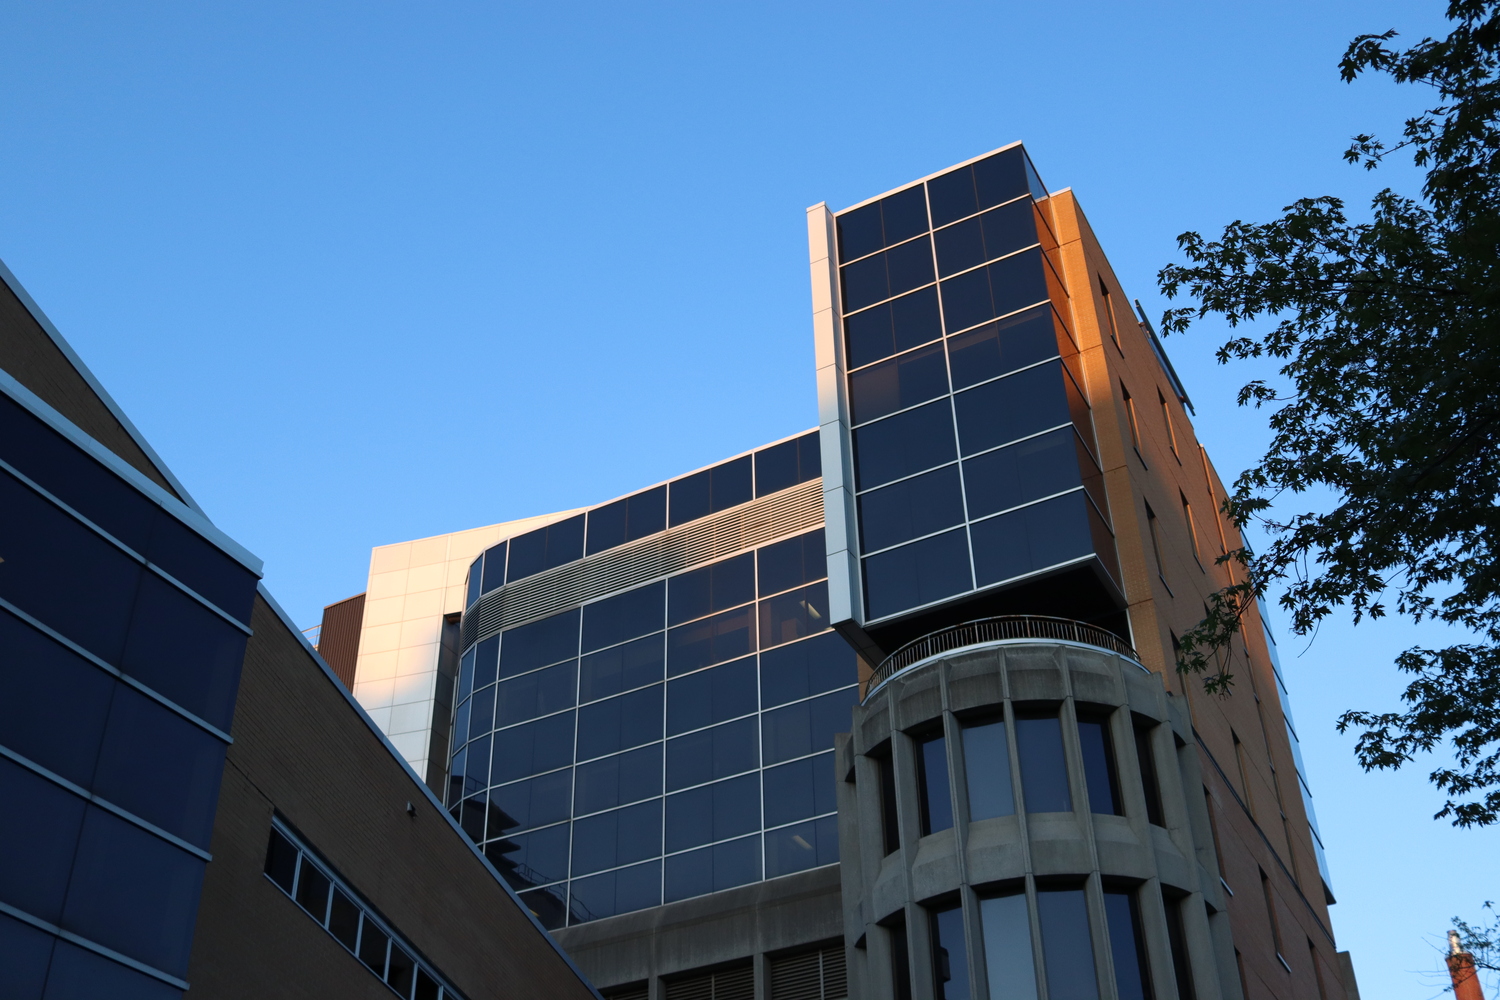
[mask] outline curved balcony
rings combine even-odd
[[[904,645],[885,658],[874,670],[865,691],[866,698],[892,677],[932,656],[967,647],[1014,640],[1048,640],[1070,642],[1103,648],[1139,663],[1139,657],[1131,646],[1107,630],[1070,619],[1041,616],[1014,615],[988,618],[967,622],[930,633]]]

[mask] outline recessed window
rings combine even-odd
[[[1003,718],[966,724],[962,730],[962,739],[970,820],[974,821],[1014,814],[1015,810],[1006,728]]]
[[[1163,421],[1167,434],[1169,446],[1173,455],[1181,462],[1177,439],[1170,409],[1164,395],[1158,390],[1157,394]]]
[[[900,848],[900,841],[894,763],[892,758],[890,744],[888,742],[870,751],[868,756],[876,764],[878,775],[880,797],[882,832],[884,851],[887,856]]]
[[[1158,826],[1165,826],[1154,744],[1154,723],[1137,717],[1134,721],[1133,734],[1139,771],[1146,803],[1148,823]]]
[[[980,911],[990,998],[994,1000],[1032,1000],[1038,994],[1033,954],[1031,921],[1028,912],[1026,895],[1021,891],[1010,894],[990,897],[980,901]]]
[[[1183,919],[1183,900],[1170,898],[1164,894],[1162,900],[1165,912],[1168,932],[1168,941],[1179,1000],[1195,1000],[1196,996]]]
[[[1065,997],[1071,1000],[1097,1000],[1099,995],[1084,888],[1041,889],[1037,893],[1037,903],[1048,994],[1052,997]]]
[[[929,911],[933,966],[933,986],[935,1000],[969,1000],[971,995],[969,980],[962,908],[959,904],[941,909]]]
[[[1016,735],[1022,783],[1022,790],[1027,812],[1071,812],[1072,808],[1060,723],[1055,712],[1018,714],[1016,721]]]
[[[921,832],[923,836],[951,828],[953,824],[950,785],[947,767],[946,739],[939,733],[916,740],[915,744],[919,790]]]
[[[1138,901],[1134,891],[1105,889],[1104,899],[1111,951],[1119,1000],[1153,1000],[1149,961],[1143,933]]]
[[[1080,745],[1091,812],[1109,815],[1123,815],[1124,811],[1121,799],[1113,746],[1107,716],[1081,716],[1078,721]]]

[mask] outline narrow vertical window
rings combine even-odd
[[[1172,965],[1178,993],[1179,1000],[1196,1000],[1196,996],[1187,948],[1185,929],[1183,923],[1181,902],[1164,896],[1162,900],[1165,911]]]
[[[1071,1000],[1096,1000],[1099,996],[1084,889],[1039,890],[1037,897],[1047,989],[1049,997]]]
[[[1141,453],[1141,438],[1137,413],[1133,398],[1122,382],[1120,386],[1132,445],[1144,466],[1144,459]]]
[[[1203,468],[1207,492],[1214,517],[1214,521],[1217,533],[1220,555],[1227,552],[1227,539],[1225,535],[1222,514],[1219,507],[1218,499],[1210,464],[1205,449],[1200,445],[1199,450]]]
[[[962,908],[956,905],[951,907],[930,912],[930,919],[934,991],[935,1000],[969,1000],[971,995],[968,972]]]
[[[910,965],[906,925],[903,914],[886,926],[890,946],[892,990],[894,1000],[912,1000]]]
[[[1154,724],[1135,719],[1133,728],[1134,742],[1146,805],[1148,822],[1153,825],[1165,827],[1159,780],[1155,756],[1153,738]]]
[[[1104,896],[1111,951],[1119,1000],[1154,1000],[1138,902],[1134,891],[1107,891]]]
[[[1020,716],[1016,721],[1018,750],[1024,799],[1027,812],[1070,812],[1072,808],[1059,719],[1056,714]]]
[[[883,842],[885,854],[889,855],[899,849],[900,841],[896,797],[894,766],[889,744],[887,744],[871,755],[875,760],[878,768]]]
[[[1231,728],[1231,734],[1236,762],[1246,806],[1253,815],[1256,813],[1255,802],[1250,780],[1250,767],[1247,760],[1247,754],[1244,745],[1236,733]]]
[[[984,899],[980,903],[980,911],[990,1000],[1036,1000],[1037,990],[1030,922],[1025,893],[1018,893]]]
[[[962,736],[969,811],[969,819],[973,821],[1014,814],[1015,810],[1006,728],[1003,719],[964,726]]]
[[[1149,538],[1159,578],[1165,583],[1164,564],[1162,558],[1162,553],[1159,536],[1159,528],[1157,516],[1148,501],[1145,506]]]
[[[1159,404],[1168,439],[1169,446],[1173,455],[1180,461],[1180,455],[1170,409],[1164,396],[1158,388],[1158,396]]]
[[[926,835],[950,828],[953,824],[950,785],[947,766],[946,743],[945,737],[939,734],[922,739],[916,743],[921,811],[921,834]]]
[[[1202,569],[1202,560],[1198,540],[1198,534],[1191,505],[1183,493],[1179,490],[1179,495],[1185,524],[1188,534],[1191,550],[1194,557],[1199,563]]]
[[[1259,874],[1268,920],[1277,957],[1285,963],[1283,946],[1276,909],[1274,894],[1268,878],[1264,871],[1260,869]]]
[[[1232,896],[1233,892],[1224,876],[1223,855],[1217,822],[1215,805],[1209,789],[1205,786],[1203,790],[1205,801],[1205,806],[1209,822],[1216,864],[1221,882]]]
[[[1120,350],[1117,323],[1110,292],[1101,274],[1099,280],[1099,287],[1103,303],[1107,326],[1110,338],[1115,347]]]
[[[1309,958],[1314,970],[1319,1000],[1328,1000],[1328,994],[1321,965],[1316,948],[1312,940],[1307,939]]]
[[[1107,718],[1095,716],[1079,718],[1078,727],[1085,779],[1091,812],[1109,815],[1123,815],[1113,748]]]

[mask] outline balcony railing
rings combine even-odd
[[[1103,648],[1139,662],[1137,654],[1132,647],[1107,630],[1069,619],[1038,616],[1003,616],[967,622],[931,633],[904,645],[883,660],[875,669],[866,688],[867,694],[901,671],[931,656],[965,647],[1007,640],[1035,639],[1073,642]]]

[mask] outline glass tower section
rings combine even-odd
[[[461,825],[549,928],[575,924],[834,863],[838,860],[832,746],[834,733],[846,732],[857,695],[855,653],[829,625],[824,536],[821,528],[794,533],[574,603],[536,620],[477,637],[461,654],[447,802]],[[819,478],[816,432],[721,464],[492,546],[470,569],[469,615],[486,592],[558,566],[650,538]]]
[[[839,309],[843,333],[847,442],[854,473],[854,531],[865,625],[1057,568],[1097,559],[1118,587],[1119,576],[1087,396],[1078,367],[1066,289],[1052,258],[1057,249],[1043,188],[1022,148],[1018,145],[836,216]]]

